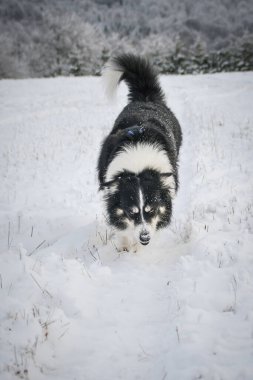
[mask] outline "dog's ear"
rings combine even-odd
[[[160,175],[163,179],[164,176],[165,178],[168,177],[172,176],[174,174],[171,172],[167,172],[169,173],[160,173]]]
[[[101,183],[99,187],[99,191],[112,188],[113,186],[117,185],[121,178],[120,176],[110,181],[104,182]]]
[[[167,188],[168,188],[171,198],[174,198],[176,193],[176,185],[174,177],[172,172],[167,172],[169,173],[160,173],[160,179],[162,184]]]

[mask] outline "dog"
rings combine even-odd
[[[178,173],[178,160],[180,147],[182,143],[182,132],[179,122],[172,112],[166,105],[165,96],[159,83],[157,74],[147,59],[131,54],[122,54],[112,58],[106,66],[103,74],[107,82],[107,92],[114,93],[119,83],[124,80],[128,87],[128,103],[117,118],[111,131],[102,144],[97,167],[99,184],[99,188],[103,193],[103,199],[105,206],[107,222],[117,231],[119,239],[119,250],[130,250],[142,245],[147,245],[156,231],[169,225],[172,214],[172,201],[175,196],[179,186]]]

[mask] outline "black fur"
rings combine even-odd
[[[162,90],[157,79],[157,76],[154,70],[147,60],[135,56],[131,54],[122,54],[112,60],[116,67],[120,68],[122,72],[122,77],[121,75],[120,81],[125,81],[129,87],[129,91],[128,98],[129,102],[135,101],[146,102],[164,102],[164,95]]]
[[[131,215],[130,211],[132,206],[138,203],[138,188],[142,188],[145,204],[152,205],[152,209],[147,215],[143,214],[146,224],[155,216],[159,216],[159,221],[156,227],[158,229],[166,226],[170,222],[172,210],[172,201],[170,193],[163,180],[169,176],[173,176],[175,183],[175,192],[178,188],[178,155],[182,140],[182,134],[180,126],[175,116],[165,104],[165,97],[158,81],[158,77],[147,60],[130,54],[123,54],[113,59],[113,64],[122,74],[120,79],[126,82],[129,88],[129,103],[118,116],[110,133],[103,142],[98,162],[98,173],[100,189],[107,190],[114,186],[114,192],[105,191],[105,199],[109,223],[122,230],[126,228],[126,220],[131,220],[137,226],[140,222],[140,215]],[[173,169],[173,173],[160,173],[152,168],[146,168],[140,173],[134,173],[130,171],[119,172],[111,181],[106,182],[106,173],[109,165],[117,155],[128,145],[135,145],[140,142],[149,144],[158,147],[166,152]],[[123,215],[116,214],[119,208],[123,210]],[[159,208],[164,207],[166,211],[161,213]]]

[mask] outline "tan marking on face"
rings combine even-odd
[[[122,222],[126,224],[126,228],[133,230],[134,228],[134,222],[126,217],[127,218],[125,218],[121,221],[124,221]]]
[[[120,208],[117,208],[116,211],[116,215],[120,216],[123,215],[124,211]]]
[[[153,229],[156,230],[157,225],[160,220],[159,216],[156,216],[151,219],[151,223],[150,223]]]
[[[166,207],[164,206],[160,206],[159,208],[159,212],[162,214],[164,214],[166,210]]]

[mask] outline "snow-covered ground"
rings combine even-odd
[[[132,379],[148,380],[241,380],[253,378],[253,80],[253,73],[240,73],[199,76],[163,77],[162,82],[170,106],[182,124],[184,139],[180,162],[180,190],[174,204],[174,217],[170,228],[161,232],[151,244],[137,253],[118,253],[111,237],[104,224],[97,186],[95,170],[100,142],[111,127],[116,116],[126,102],[126,87],[120,87],[117,104],[108,104],[104,97],[100,78],[61,78],[36,80],[0,81],[0,301],[0,318],[1,324],[0,361],[1,379],[104,380]]]

